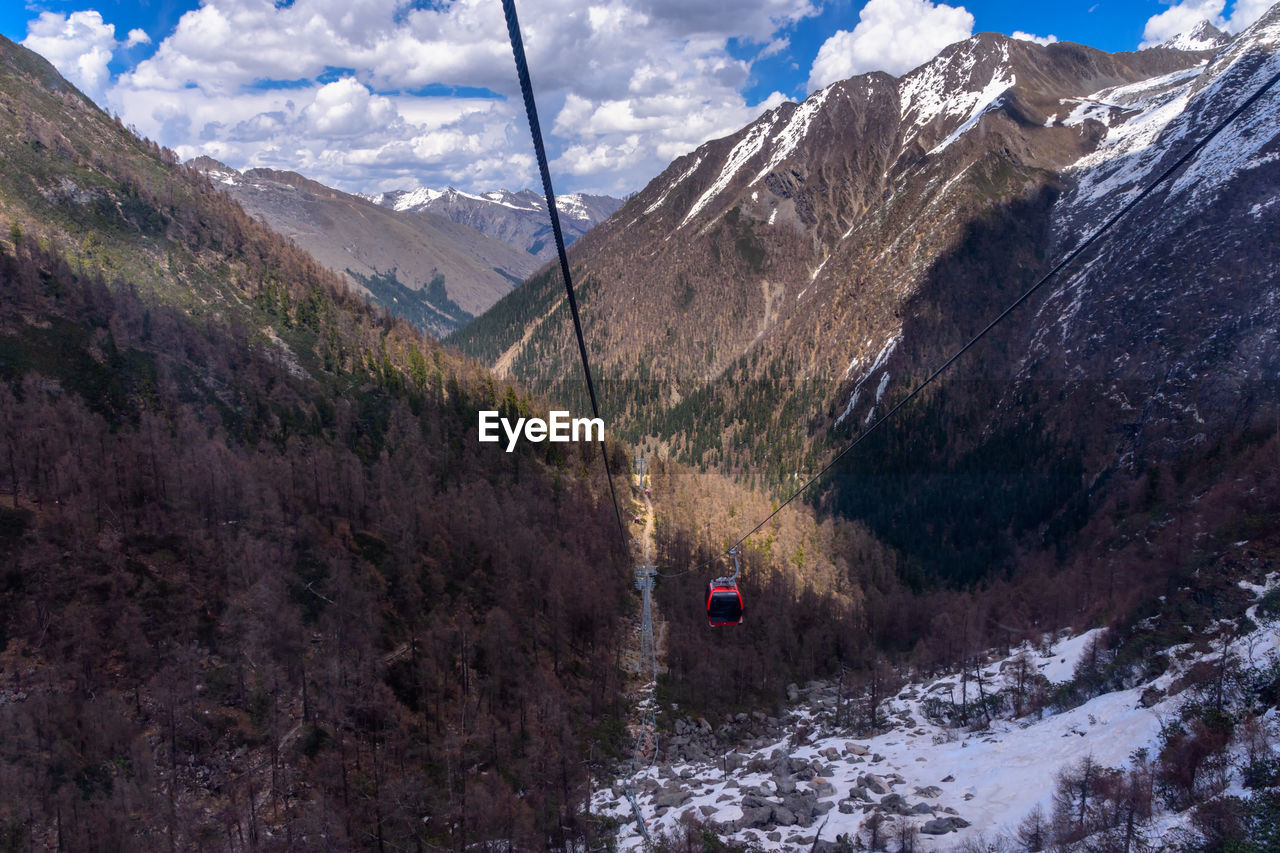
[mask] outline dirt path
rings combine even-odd
[[[519,341],[506,350],[497,360],[491,369],[494,375],[501,379],[507,378],[514,362],[534,333],[539,329],[541,325],[559,306],[563,298],[556,300],[545,314],[529,325]]]

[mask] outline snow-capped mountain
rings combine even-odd
[[[527,189],[517,193],[501,189],[476,195],[451,188],[443,189],[420,188],[412,191],[398,191],[366,196],[373,203],[407,213],[431,213],[441,215],[515,246],[545,262],[555,256],[555,247],[544,196]],[[571,193],[556,198],[565,243],[572,243],[588,230],[606,219],[621,206],[622,201],[613,197]]]
[[[1188,32],[1179,34],[1164,42],[1160,46],[1172,49],[1188,51],[1212,51],[1220,49],[1230,42],[1231,36],[1215,27],[1207,21],[1203,21]]]
[[[434,213],[414,215],[371,204],[367,200],[322,185],[295,173],[253,168],[243,173],[205,156],[190,162],[257,218],[294,241],[323,265],[342,275],[352,286],[392,312],[440,336],[451,332],[487,308],[537,268],[537,260],[493,237]]]
[[[1158,47],[1113,55],[1072,43],[1041,45],[985,33],[960,42],[900,79],[878,72],[836,82],[799,103],[778,105],[733,135],[707,143],[677,161],[573,247],[579,279],[593,283],[580,300],[592,357],[610,376],[639,381],[616,406],[624,428],[658,437],[682,460],[779,483],[795,471],[798,455],[823,456],[882,414],[1277,71],[1278,7],[1213,53]],[[1280,143],[1273,90],[1102,240],[1095,251],[1012,314],[945,376],[947,390],[925,397],[883,452],[857,462],[863,475],[916,469],[922,462],[909,440],[913,430],[937,430],[931,469],[947,470],[975,457],[1019,460],[1008,480],[963,490],[878,478],[883,493],[836,478],[831,505],[874,524],[878,532],[943,572],[989,572],[990,558],[977,543],[968,569],[941,557],[956,536],[978,543],[1042,533],[1106,469],[1164,455],[1268,418],[1270,396],[1247,391],[1280,368],[1280,302],[1274,289],[1280,267]],[[572,373],[556,282],[547,281],[500,303],[453,339],[466,351],[528,382],[552,386]],[[1034,511],[1017,495],[1034,479],[1058,483],[1053,499],[1036,489]],[[928,518],[938,538],[927,547],[912,513]],[[1002,500],[1018,508],[1016,526],[1000,526]],[[973,518],[989,518],[992,529],[976,534]]]

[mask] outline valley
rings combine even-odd
[[[685,151],[635,195],[557,194],[603,410],[605,470],[596,441],[538,441],[550,425],[589,410],[559,268],[548,261],[546,203],[534,192],[417,189],[344,193],[294,172],[182,158],[109,115],[35,52],[0,38],[0,849],[890,851],[1257,853],[1274,848],[1280,817],[1280,230],[1280,5],[1230,34],[1208,24],[1129,53],[979,32],[909,71],[860,73],[758,110],[746,125]],[[724,576],[739,545],[744,623],[708,627],[707,581]],[[503,94],[468,91],[460,110],[500,114]],[[999,323],[921,393],[913,390],[999,316]],[[612,121],[571,101],[553,126]],[[656,566],[651,600],[637,595],[637,566]],[[399,102],[346,77],[377,110]]]

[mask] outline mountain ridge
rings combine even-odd
[[[205,173],[252,214],[299,245],[329,269],[344,277],[349,284],[398,316],[443,337],[485,310],[538,267],[536,260],[509,245],[442,216],[406,214],[370,203],[367,199],[330,188],[294,172],[257,168],[239,172],[209,157],[194,158],[190,165]]]

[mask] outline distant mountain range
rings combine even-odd
[[[370,203],[366,199],[328,187],[293,172],[257,168],[241,172],[208,157],[198,157],[189,164],[206,174],[254,216],[291,240],[381,306],[437,335],[445,335],[481,313],[540,266],[537,258],[508,243],[432,212],[402,212]]]
[[[544,196],[528,189],[517,193],[506,190],[492,191],[477,195],[450,188],[443,190],[424,188],[410,191],[395,191],[364,197],[376,204],[402,212],[421,214],[438,214],[522,249],[542,261],[552,260],[556,252]],[[622,199],[606,196],[572,193],[556,197],[565,244],[571,244],[593,227],[611,216],[623,203]]]

